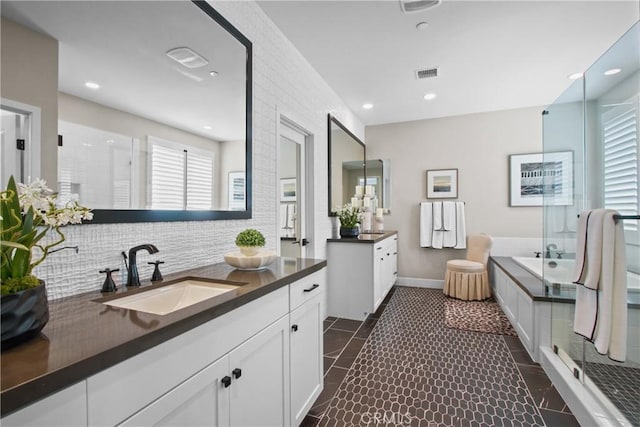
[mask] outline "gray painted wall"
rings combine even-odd
[[[467,233],[485,232],[495,237],[542,237],[542,207],[509,207],[508,159],[510,154],[542,152],[542,107],[527,108],[366,127],[367,159],[390,159],[392,166],[391,186],[392,190],[391,214],[385,216],[385,228],[399,230],[399,253],[398,268],[400,277],[440,280],[444,278],[446,260],[465,257],[465,250],[439,249],[419,248],[419,203],[426,199],[426,170],[458,168],[459,201],[466,201],[466,215]]]

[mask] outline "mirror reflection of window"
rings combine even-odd
[[[175,142],[149,136],[148,140],[150,154],[149,158],[150,184],[150,209],[169,209],[207,210],[212,208],[214,200],[214,165],[215,155],[214,151],[209,152]]]

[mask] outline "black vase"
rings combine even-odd
[[[49,320],[49,312],[46,288],[44,282],[41,281],[39,286],[21,291],[17,293],[0,297],[0,307],[1,313],[0,317],[1,339],[2,350],[8,349],[37,336]]]
[[[351,238],[356,237],[359,235],[359,231],[358,227],[340,227],[340,236],[344,238],[345,236],[346,238],[353,237]]]

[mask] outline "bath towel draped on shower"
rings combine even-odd
[[[574,275],[576,287],[576,303],[574,321],[574,332],[593,342],[595,348],[600,354],[607,355],[614,360],[623,362],[626,357],[627,313],[626,257],[623,224],[615,220],[616,210],[596,209],[582,212],[578,221],[576,259]]]
[[[466,249],[466,234],[464,202],[421,202],[420,207],[420,246],[438,249],[447,248],[462,249]]]

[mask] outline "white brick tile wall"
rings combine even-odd
[[[161,271],[169,273],[215,262],[222,262],[224,253],[233,250],[235,235],[244,228],[251,227],[261,230],[266,236],[268,249],[276,249],[276,128],[278,111],[290,113],[289,118],[302,125],[313,134],[315,163],[314,176],[315,225],[314,258],[324,258],[326,251],[326,238],[330,236],[331,226],[327,213],[327,113],[332,113],[357,135],[364,139],[364,127],[360,121],[253,1],[214,1],[211,5],[253,42],[253,219],[239,220],[72,226],[64,230],[67,237],[66,245],[79,245],[79,253],[63,251],[51,255],[34,273],[46,281],[50,300],[100,288],[104,279],[98,271],[106,267],[122,269],[114,276],[118,284],[122,283],[124,267],[121,252],[141,243],[154,243],[161,252],[152,256],[140,251],[138,258],[141,278],[149,278],[153,267],[146,263],[157,259],[165,261]]]

